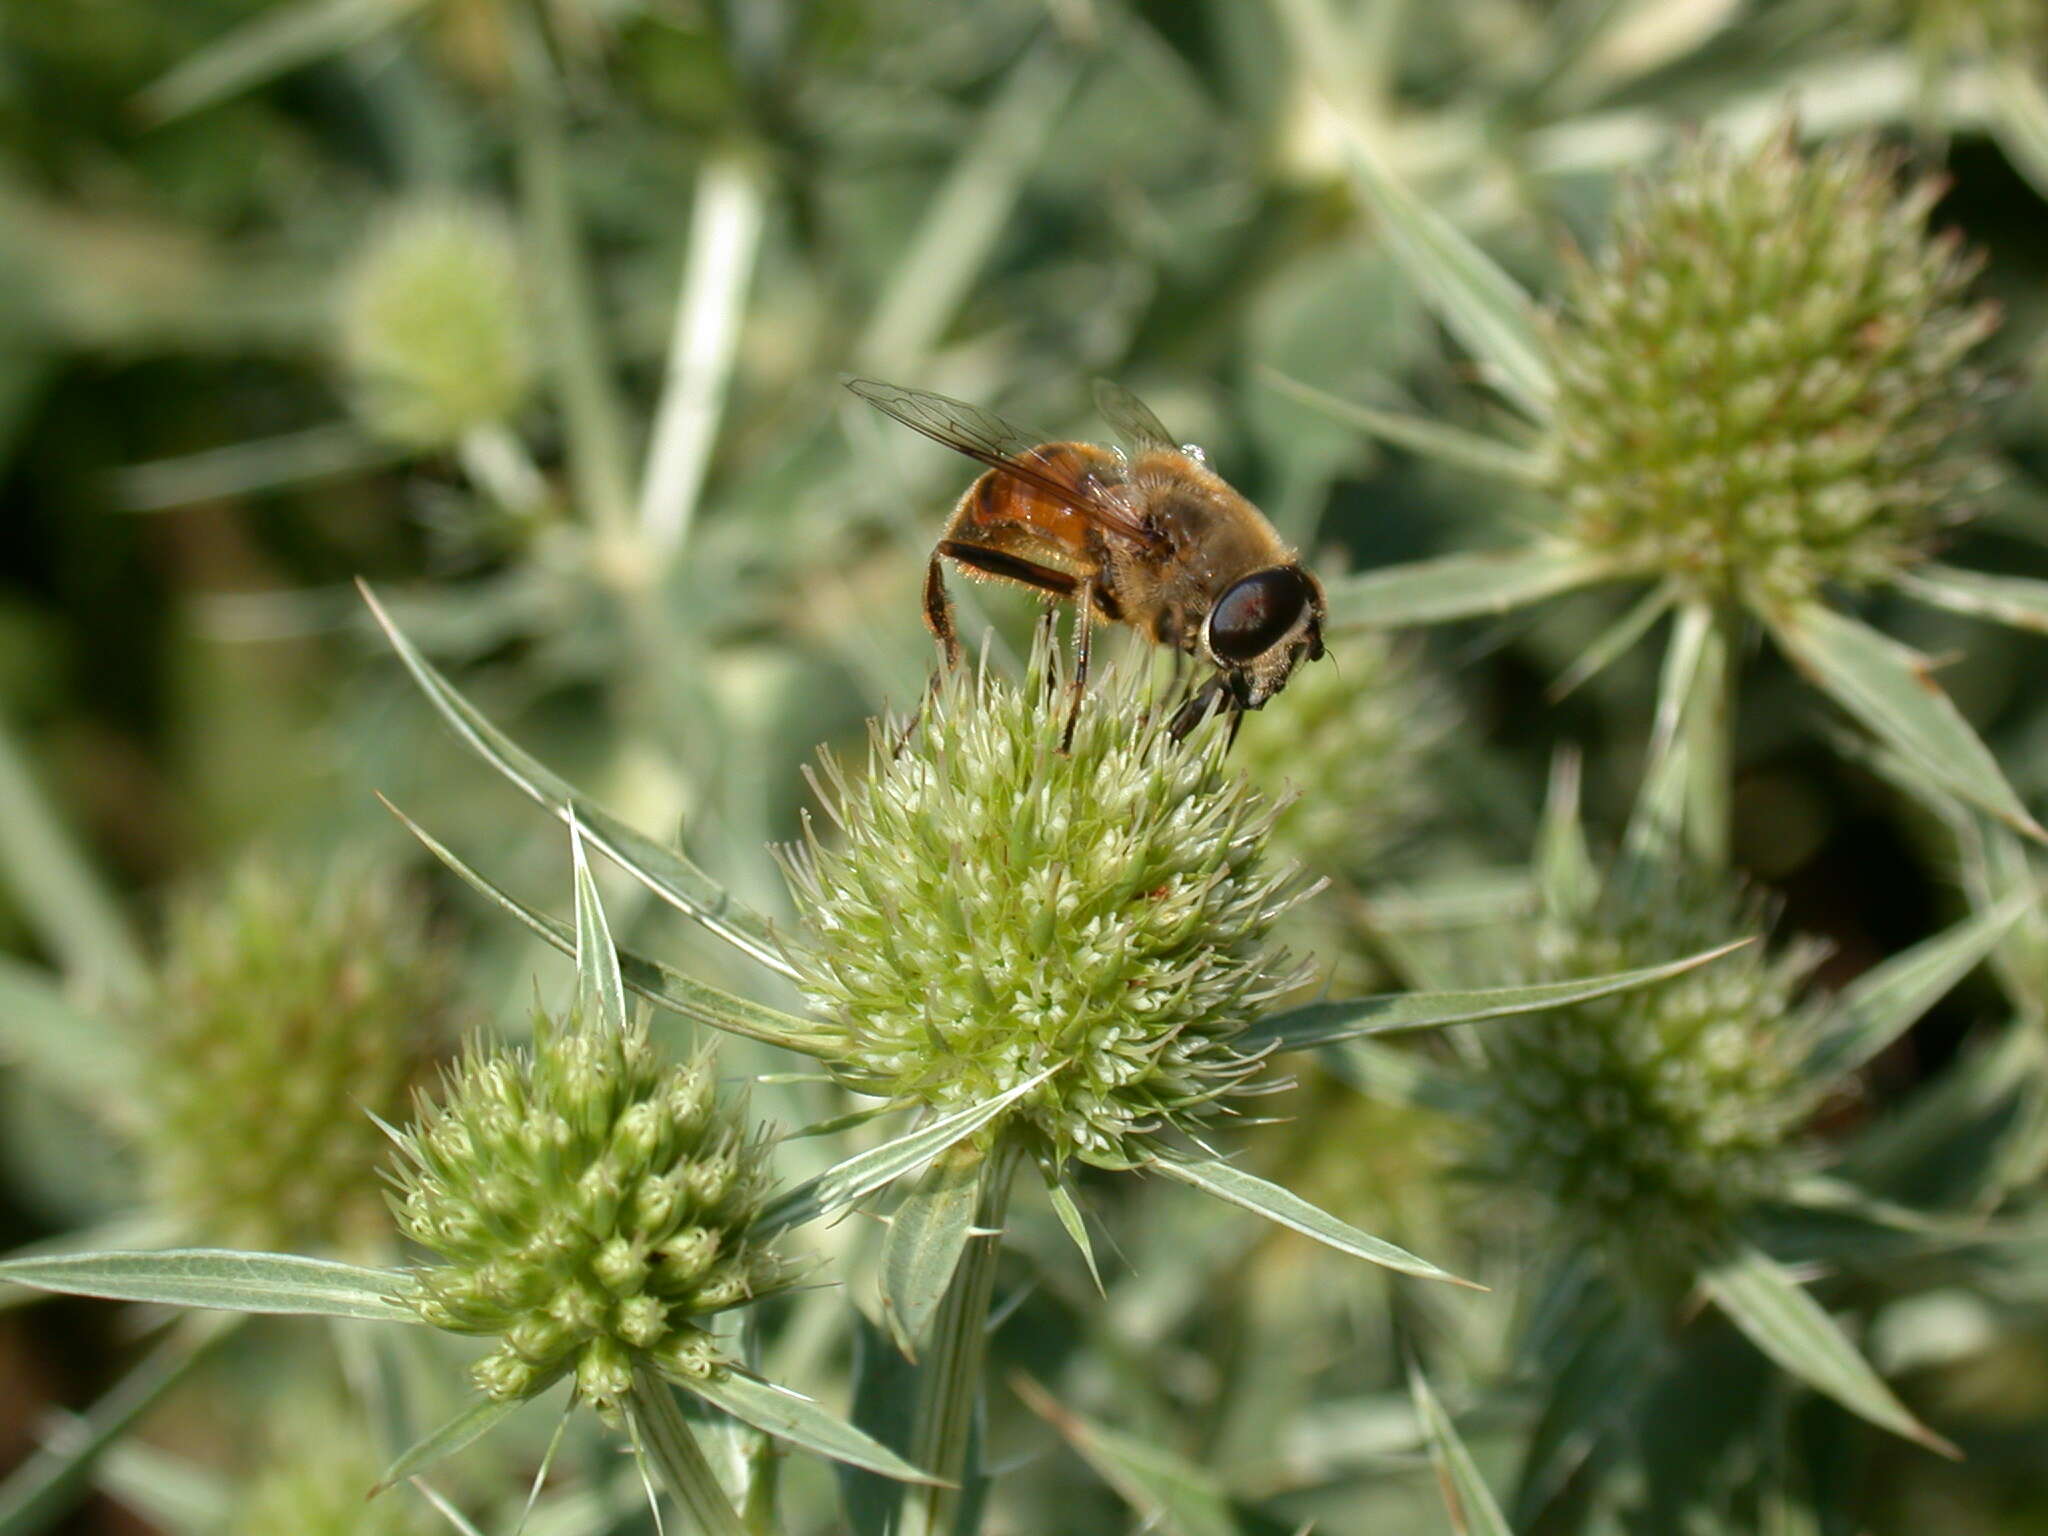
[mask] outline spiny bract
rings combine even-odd
[[[1513,1022],[1485,1034],[1490,1105],[1479,1171],[1506,1184],[1542,1194],[1577,1240],[1615,1243],[1630,1264],[1651,1271],[1685,1263],[1737,1213],[1785,1186],[1799,1157],[1792,1135],[1813,1110],[1816,1095],[1799,1069],[1818,1024],[1817,1005],[1801,1000],[1817,952],[1802,944],[1773,955],[1754,943],[1660,984]],[[1527,971],[1531,981],[1611,973],[1694,953],[1760,931],[1763,915],[1757,904],[1721,880],[1669,870],[1633,891],[1611,891],[1589,913],[1552,915],[1542,924]]]
[[[1949,237],[1929,238],[1925,223],[1940,188],[1931,180],[1895,191],[1895,160],[1861,139],[1802,154],[1789,127],[1745,153],[1706,140],[1689,144],[1669,172],[1625,199],[1610,250],[1595,263],[1576,262],[1565,310],[1551,330],[1559,388],[1548,470],[1575,540],[1632,571],[1669,574],[1701,592],[1767,604],[1806,598],[1821,582],[1876,583],[1920,559],[1953,512],[1952,499],[1977,461],[1955,445],[1977,385],[1962,360],[1996,325],[1994,308],[1963,299],[1976,266]]]
[[[217,1244],[366,1251],[390,1235],[374,1177],[386,1148],[371,1115],[397,1116],[445,1043],[454,1004],[453,979],[420,908],[393,879],[363,868],[343,869],[321,880],[252,860],[218,892],[186,894],[172,909],[156,985],[146,1005],[141,1148],[151,1192],[203,1240]]]
[[[739,1108],[718,1101],[709,1058],[677,1066],[662,1062],[640,1021],[619,1032],[540,1016],[530,1052],[471,1050],[447,1081],[440,1105],[421,1104],[415,1127],[404,1136],[394,1207],[404,1232],[444,1262],[412,1273],[402,1296],[428,1323],[459,1333],[499,1337],[499,1346],[473,1369],[478,1386],[500,1400],[531,1396],[572,1369],[579,1394],[603,1410],[613,1409],[631,1386],[636,1361],[676,1379],[708,1376],[723,1367],[700,1318],[775,1290],[789,1279],[781,1262],[749,1233],[771,1182],[763,1143],[747,1134]]]
[[[1237,1039],[1301,975],[1267,938],[1275,918],[1295,900],[1295,878],[1267,854],[1272,808],[1223,764],[1220,726],[1176,743],[1135,676],[1103,676],[1085,697],[1070,752],[1060,750],[1068,699],[1061,668],[1042,644],[1021,684],[983,669],[944,678],[899,754],[895,729],[873,732],[865,775],[851,777],[827,757],[825,806],[844,836],[837,847],[812,838],[787,861],[805,931],[791,947],[809,1001],[844,1034],[837,1072],[858,1091],[955,1110],[983,1101],[1052,1066],[1056,1073],[1012,1110],[1008,1129],[1030,1133],[1040,1153],[1118,1167],[1145,1158],[1140,1139],[1168,1125],[1190,1126],[1213,1114],[1259,1067]]]

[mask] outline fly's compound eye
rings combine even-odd
[[[1219,662],[1245,663],[1271,649],[1300,622],[1312,603],[1313,594],[1306,576],[1296,567],[1275,567],[1253,573],[1227,589],[1210,614],[1208,629],[1209,647]]]

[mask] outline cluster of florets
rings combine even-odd
[[[1741,1211],[1784,1188],[1799,1162],[1794,1135],[1815,1104],[1800,1064],[1818,1025],[1817,1005],[1802,1000],[1818,952],[1801,944],[1772,955],[1758,942],[1656,985],[1489,1028],[1486,1038],[1491,1104],[1482,1172],[1515,1188],[1538,1190],[1579,1239],[1617,1242],[1634,1259],[1685,1265]],[[1647,889],[1611,893],[1590,914],[1545,922],[1527,970],[1534,981],[1603,974],[1666,962],[1760,931],[1763,915],[1756,904],[1725,884],[1671,874]]]
[[[501,218],[479,207],[451,200],[402,206],[388,215],[359,253],[341,291],[340,344],[354,405],[372,431],[405,445],[432,449],[452,446],[472,430],[506,422],[522,408],[534,381],[533,353],[514,240]]]
[[[436,951],[423,910],[399,883],[364,869],[342,870],[323,881],[252,862],[219,890],[184,897],[170,913],[163,960],[139,1030],[148,1052],[140,1133],[146,1176],[155,1196],[205,1242],[263,1248],[367,1249],[390,1235],[374,1177],[386,1147],[371,1115],[398,1116],[444,1044],[454,1004],[451,970]]]
[[[1802,154],[1788,128],[1746,153],[1703,141],[1691,144],[1667,174],[1627,196],[1606,255],[1575,267],[1564,312],[1551,330],[1559,385],[1549,471],[1576,540],[1630,570],[1671,575],[1701,591],[1766,604],[1805,598],[1822,582],[1876,583],[1924,557],[1978,459],[1956,447],[1978,385],[1963,359],[1997,324],[1994,308],[1964,299],[1976,266],[1950,237],[1930,238],[1925,225],[1939,186],[1928,180],[1898,191],[1895,160],[1863,140]]]
[[[614,1407],[631,1387],[636,1364],[675,1379],[703,1378],[723,1368],[702,1318],[771,1291],[788,1282],[784,1265],[749,1232],[771,1182],[763,1144],[746,1132],[740,1110],[718,1101],[709,1059],[665,1066],[640,1022],[620,1032],[540,1017],[530,1052],[472,1050],[448,1079],[440,1104],[423,1106],[406,1136],[393,1206],[404,1232],[443,1262],[414,1272],[402,1296],[430,1325],[501,1341],[473,1370],[478,1385],[497,1399],[526,1398],[571,1372],[580,1396],[604,1410]]]
[[[1272,809],[1222,762],[1220,725],[1178,742],[1134,677],[1102,677],[1085,697],[1069,750],[1062,747],[1069,697],[1057,662],[1042,645],[1021,684],[981,672],[950,675],[933,693],[899,752],[899,730],[878,729],[859,777],[825,760],[826,808],[843,835],[834,846],[812,838],[787,860],[804,933],[791,947],[808,999],[843,1037],[835,1070],[856,1090],[951,1111],[995,1096],[1051,1067],[1054,1074],[1016,1104],[1006,1129],[1035,1138],[1041,1153],[1117,1167],[1146,1157],[1140,1140],[1168,1126],[1194,1126],[1247,1086],[1260,1060],[1240,1049],[1239,1036],[1302,976],[1267,936],[1294,896],[1295,879],[1266,852]]]

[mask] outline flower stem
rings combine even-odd
[[[637,1369],[627,1408],[637,1426],[644,1451],[658,1470],[694,1529],[706,1536],[750,1536],[679,1409],[673,1388],[644,1368]]]
[[[971,1462],[986,1350],[989,1312],[1004,1220],[1020,1149],[1010,1140],[999,1141],[986,1161],[975,1216],[975,1234],[969,1238],[934,1323],[928,1353],[920,1365],[917,1409],[909,1460],[951,1486],[922,1486],[908,1489],[900,1536],[950,1536],[976,1468]]]

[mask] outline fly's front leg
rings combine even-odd
[[[961,652],[954,623],[952,607],[945,588],[942,553],[936,549],[928,562],[923,598],[925,623],[942,649],[944,666],[949,670],[957,667],[961,660]]]

